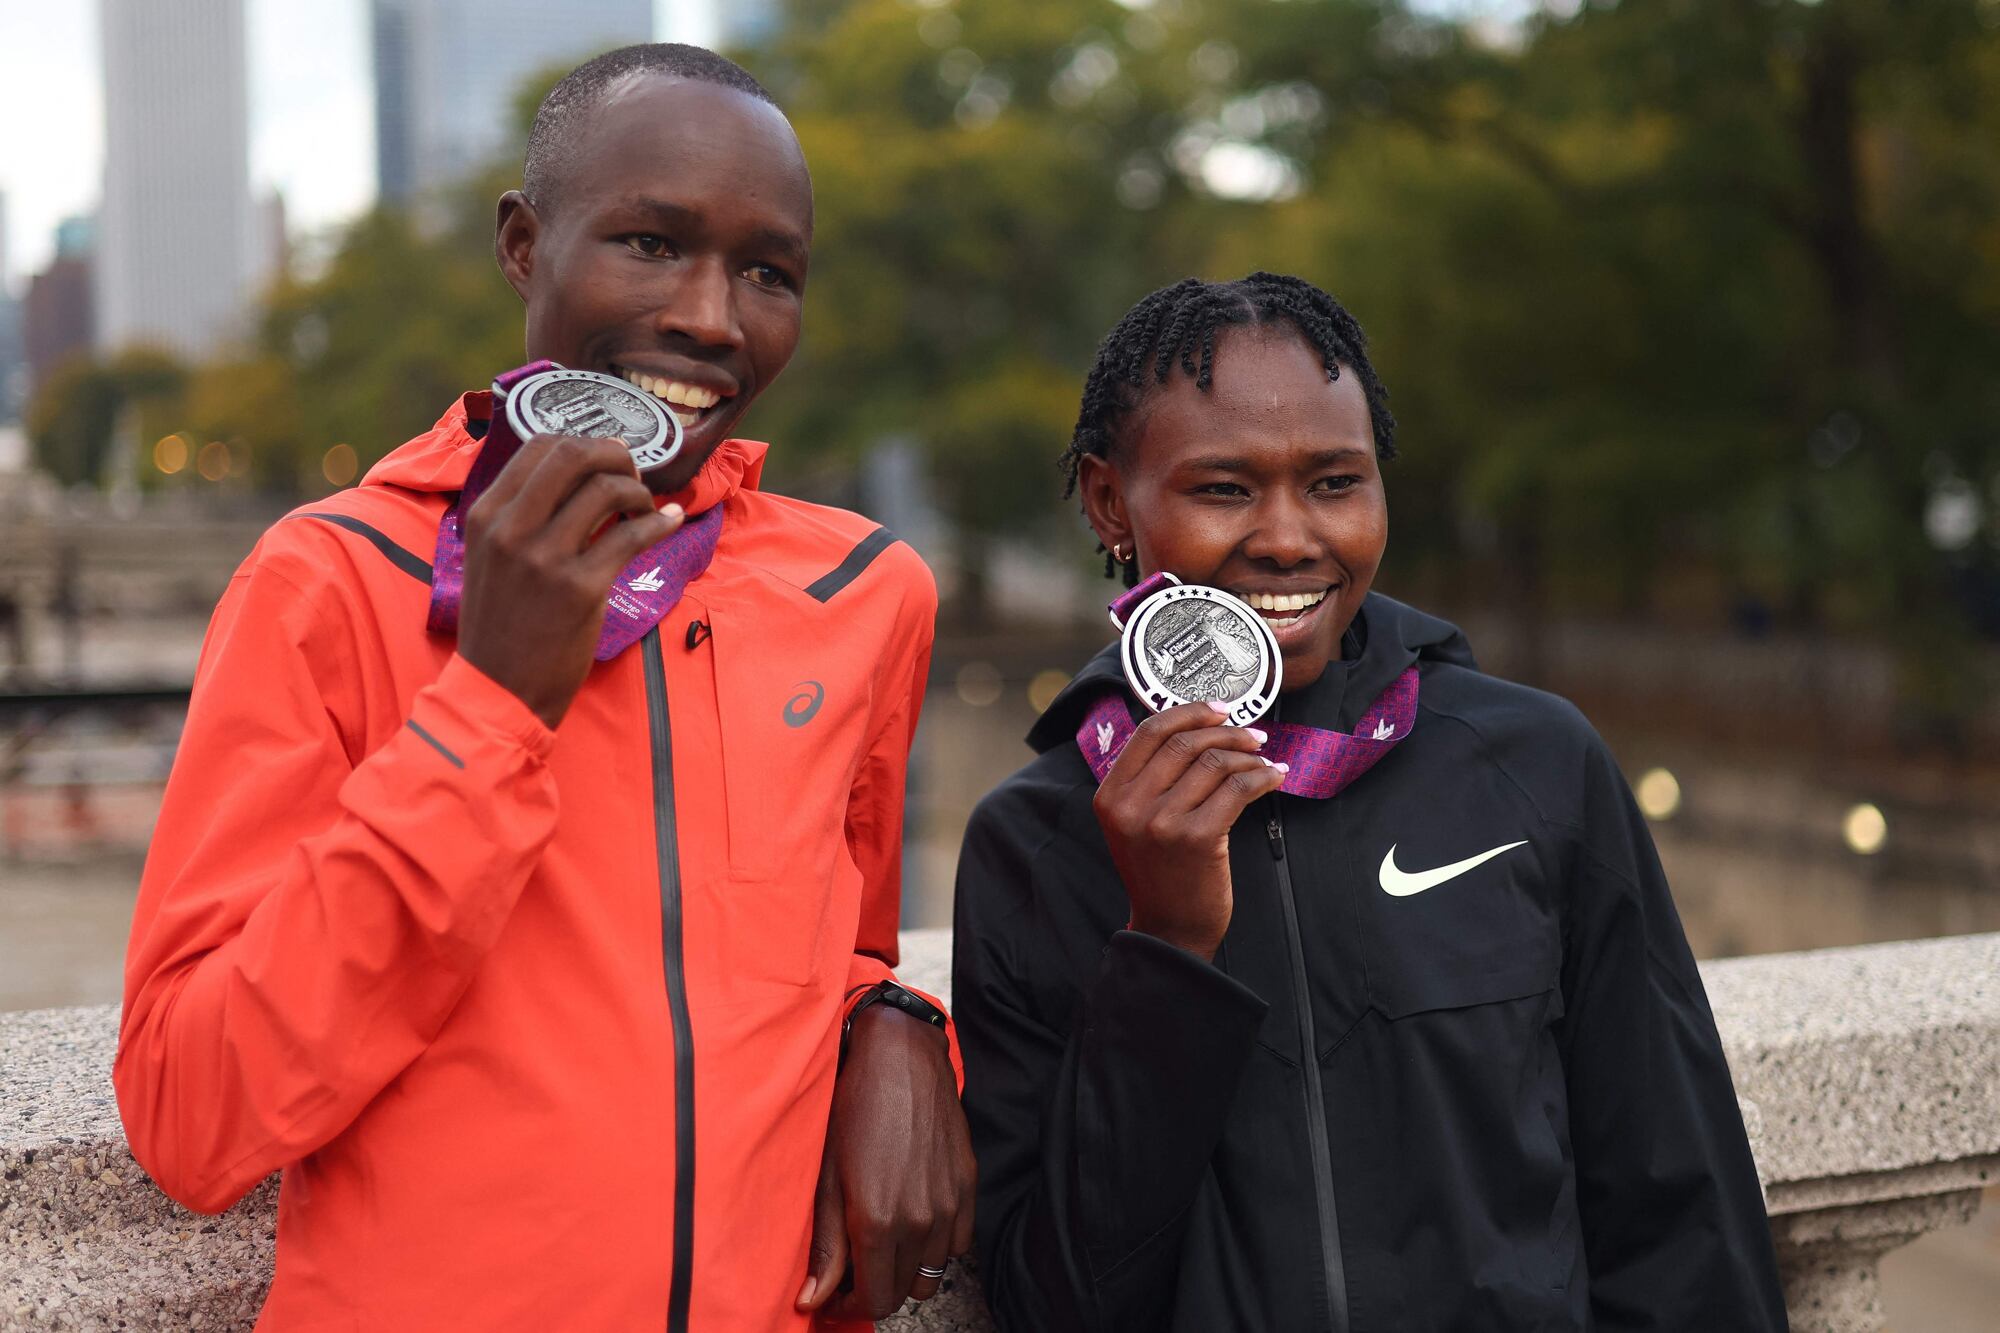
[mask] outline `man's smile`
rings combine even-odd
[[[610,369],[612,373],[661,400],[680,423],[684,432],[691,432],[715,408],[735,396],[735,389],[697,384],[691,381],[611,362]]]

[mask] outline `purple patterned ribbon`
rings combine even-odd
[[[1261,727],[1269,737],[1260,754],[1290,767],[1278,790],[1288,794],[1319,799],[1331,798],[1363,775],[1411,732],[1416,718],[1419,688],[1419,670],[1412,665],[1372,702],[1351,734],[1298,724],[1278,723]],[[1076,740],[1097,781],[1102,782],[1137,728],[1123,695],[1114,689],[1101,696],[1087,712]],[[1113,623],[1121,628],[1139,603],[1172,581],[1156,573],[1110,604]]]
[[[716,504],[634,558],[624,567],[608,594],[606,613],[594,654],[595,661],[607,661],[639,639],[674,608],[686,588],[712,561],[722,528],[723,506]],[[505,393],[521,380],[557,366],[541,360],[495,379],[495,407],[485,440],[460,493],[441,520],[433,565],[432,594],[427,623],[432,632],[456,634],[463,591],[464,555],[463,517],[520,447],[501,406]]]

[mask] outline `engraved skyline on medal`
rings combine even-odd
[[[653,396],[614,377],[587,370],[555,369],[531,376],[513,387],[507,396],[506,412],[517,437],[525,441],[537,434],[621,439],[642,474],[666,465],[678,455],[682,442],[681,424]]]
[[[1154,712],[1189,702],[1218,702],[1229,706],[1231,723],[1242,726],[1262,716],[1273,705],[1282,682],[1282,663],[1274,636],[1260,616],[1243,601],[1220,589],[1176,581],[1142,601],[1123,626],[1122,658],[1128,680],[1145,705]]]

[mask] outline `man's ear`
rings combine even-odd
[[[501,271],[518,296],[526,300],[534,263],[535,249],[542,227],[542,221],[534,207],[519,190],[509,190],[501,196],[497,206],[495,243],[496,260]]]
[[[1078,486],[1086,517],[1104,547],[1122,561],[1134,558],[1133,538],[1122,494],[1122,484],[1116,466],[1107,459],[1093,455],[1085,455],[1079,459]]]

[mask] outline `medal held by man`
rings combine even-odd
[[[567,369],[543,360],[507,373],[493,381],[494,409],[491,431],[509,430],[515,446],[539,434],[621,439],[625,444],[642,479],[670,464],[679,454],[684,436],[680,422],[657,398],[616,377],[592,371]]]

